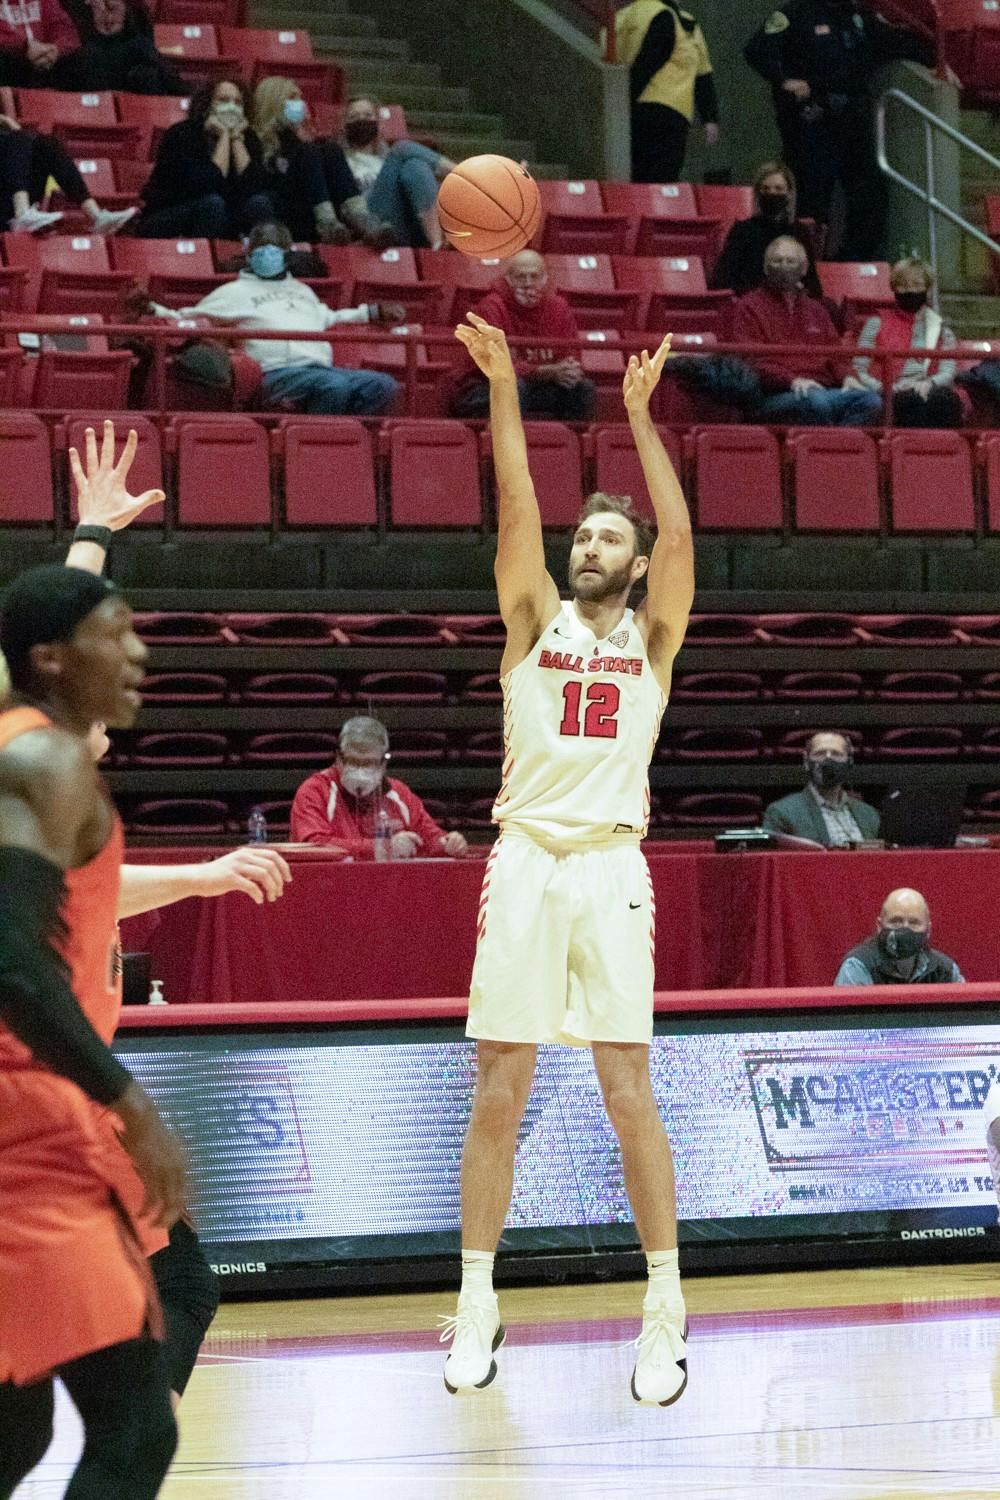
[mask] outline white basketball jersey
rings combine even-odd
[[[650,666],[644,643],[630,609],[607,638],[598,640],[578,615],[572,601],[567,601],[527,657],[503,678],[505,755],[501,787],[493,812],[494,821],[512,832],[518,830],[544,841],[584,843],[619,837],[637,839],[646,833],[649,815],[648,767],[667,699]]]

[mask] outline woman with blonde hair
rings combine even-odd
[[[312,138],[309,128],[309,108],[298,85],[289,78],[275,76],[262,79],[254,92],[254,125],[261,141],[271,194],[278,210],[278,218],[288,226],[294,240],[345,243],[355,236],[382,249],[395,242],[389,227],[378,222],[369,213],[341,149],[333,142],[320,144]],[[322,147],[333,146],[332,154]]]
[[[797,218],[796,182],[792,171],[781,160],[768,160],[758,168],[753,181],[755,212],[751,217],[734,223],[730,229],[709,280],[713,290],[732,290],[739,297],[763,285],[765,253],[769,244],[777,237],[790,236],[802,243],[807,253],[809,265],[803,286],[811,295],[819,297],[820,291],[815,267],[816,249],[812,225]]]
[[[928,301],[935,279],[932,268],[915,253],[896,262],[889,275],[896,307],[881,310],[867,319],[857,341],[861,347],[898,352],[901,357],[890,364],[894,420],[899,426],[945,428],[961,426],[965,414],[962,399],[954,385],[956,366],[954,358],[936,359],[934,351],[955,349],[955,335]],[[853,375],[845,382],[845,386],[885,392],[882,376],[886,367],[863,355],[853,361]]]

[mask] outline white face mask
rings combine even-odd
[[[231,128],[237,127],[246,123],[243,107],[238,101],[221,101],[214,104],[212,111],[213,116],[219,123]]]
[[[381,768],[369,768],[344,766],[340,770],[341,784],[348,793],[360,798],[371,796],[381,784],[383,773]]]

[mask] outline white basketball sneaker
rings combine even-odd
[[[497,1363],[493,1355],[505,1341],[505,1331],[500,1320],[496,1296],[488,1301],[475,1301],[468,1297],[459,1297],[456,1316],[441,1319],[440,1343],[452,1341],[452,1348],[444,1366],[444,1383],[450,1394],[483,1389],[490,1385],[497,1375]]]
[[[634,1341],[638,1353],[631,1380],[631,1391],[635,1402],[666,1407],[677,1401],[685,1390],[688,1378],[686,1355],[687,1321],[681,1330],[667,1305],[660,1303],[643,1306],[643,1325],[639,1338]]]

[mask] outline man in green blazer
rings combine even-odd
[[[763,825],[768,831],[793,835],[830,848],[843,847],[879,837],[880,820],[878,812],[859,797],[844,790],[853,762],[853,751],[849,739],[839,732],[818,732],[811,737],[804,752],[804,764],[809,779],[805,789],[770,804],[765,811]]]

